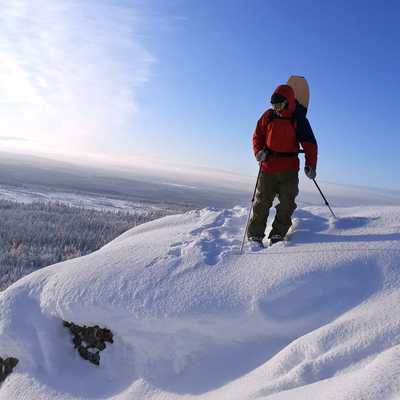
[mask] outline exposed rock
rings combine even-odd
[[[15,368],[19,361],[18,359],[12,357],[4,359],[0,356],[0,383],[2,383],[12,372],[14,368]]]
[[[100,352],[106,349],[106,342],[113,343],[113,333],[109,329],[101,328],[97,325],[93,326],[80,326],[71,322],[63,321],[64,326],[69,329],[73,336],[73,344],[82,358],[96,365],[100,365]]]

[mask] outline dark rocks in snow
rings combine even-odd
[[[4,359],[0,356],[0,383],[1,383],[12,373],[14,368],[15,368],[19,361],[18,359],[12,357]]]
[[[113,343],[113,334],[110,329],[101,328],[97,325],[93,326],[80,326],[71,322],[63,321],[64,326],[68,328],[73,336],[73,344],[82,358],[96,365],[100,365],[100,352],[106,349],[106,342]]]

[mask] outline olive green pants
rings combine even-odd
[[[270,208],[272,207],[275,197],[278,196],[279,203],[276,207],[276,214],[269,237],[275,234],[278,234],[284,237],[292,224],[291,217],[296,207],[295,199],[299,192],[298,187],[299,182],[298,171],[287,171],[272,175],[262,171],[257,186],[255,200],[253,204],[252,213],[248,229],[247,236],[265,237],[265,231]]]

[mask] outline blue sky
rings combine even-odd
[[[53,150],[105,154],[119,159],[133,157],[159,163],[180,163],[223,169],[250,175],[256,174],[257,166],[251,153],[251,135],[258,118],[267,107],[271,92],[292,74],[305,75],[311,85],[309,117],[319,144],[318,178],[327,181],[399,189],[397,157],[400,142],[396,108],[400,82],[396,75],[399,70],[400,6],[396,1],[375,2],[353,1],[318,2],[314,1],[197,1],[191,0],[147,1],[54,1],[51,6],[43,0],[33,8],[28,2],[11,1],[4,3],[1,24],[2,67],[0,71],[0,89],[7,94],[0,105],[1,129],[7,145],[14,136],[23,146],[34,149],[34,143],[45,143]],[[20,119],[21,114],[26,115],[25,122]]]

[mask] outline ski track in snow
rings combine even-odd
[[[171,216],[136,227],[93,254],[40,270],[22,279],[0,295],[0,356],[13,355],[20,359],[17,369],[0,387],[0,399],[164,399],[240,400],[245,399],[291,400],[296,399],[393,399],[400,394],[400,270],[400,207],[356,207],[336,209],[339,219],[333,220],[326,208],[308,207],[296,210],[293,227],[286,241],[252,253],[247,246],[242,257],[239,253],[248,211],[237,206],[229,210],[204,209],[177,216]],[[80,359],[73,350],[68,332],[61,325],[62,318],[83,324],[98,324],[112,328],[116,341],[101,354],[101,367],[95,367]],[[275,215],[271,212],[269,224]]]

